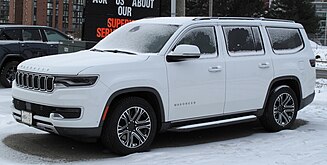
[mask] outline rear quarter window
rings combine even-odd
[[[5,30],[1,30],[0,35],[0,40],[17,40],[15,41],[21,40],[21,30],[19,29],[3,29]]]
[[[302,37],[300,32],[299,29],[295,28],[289,28],[271,27],[266,27],[273,50],[276,54],[288,54],[295,53],[303,49],[304,47],[304,45]]]

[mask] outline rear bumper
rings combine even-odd
[[[308,96],[305,98],[304,98],[301,100],[299,110],[300,110],[311,103],[314,99],[315,95],[315,92],[314,92]]]

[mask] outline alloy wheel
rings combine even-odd
[[[295,110],[295,105],[294,100],[290,94],[286,93],[281,93],[276,99],[273,105],[273,112],[274,118],[277,124],[283,127],[290,123],[292,120],[294,116]]]
[[[16,70],[17,72],[16,66],[12,66],[9,68],[8,69],[6,73],[6,78],[9,83],[11,83],[15,78]]]
[[[133,106],[124,111],[120,117],[118,121],[117,128],[117,134],[120,141],[125,147],[130,148],[135,148],[139,147],[143,144],[145,143],[149,136],[151,131],[151,120],[149,114],[141,107],[137,106]]]

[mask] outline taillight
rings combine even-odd
[[[315,67],[316,65],[316,59],[311,59],[309,60],[311,67]]]

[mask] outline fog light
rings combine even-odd
[[[57,113],[51,113],[50,116],[50,118],[56,120],[61,120],[65,118],[61,115]]]

